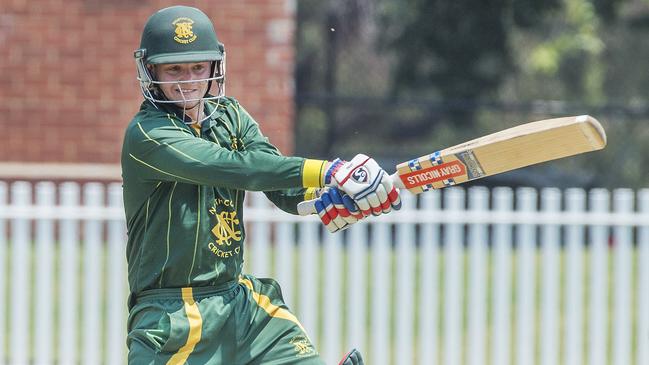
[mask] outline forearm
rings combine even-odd
[[[314,188],[301,188],[299,189],[288,189],[272,191],[265,191],[264,193],[273,204],[285,212],[292,214],[298,214],[297,209],[297,204],[303,201],[313,199],[316,197],[314,193],[316,189]]]

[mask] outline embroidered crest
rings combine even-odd
[[[237,216],[237,212],[229,209],[227,207],[233,208],[235,205],[231,199],[215,199],[213,206],[209,209],[209,213],[215,217],[216,223],[211,231],[215,237],[214,242],[209,242],[207,246],[212,253],[220,258],[230,258],[241,254],[242,249],[241,244],[242,238],[242,232],[239,226],[240,220]]]
[[[216,226],[212,228],[212,232],[215,236],[217,244],[231,246],[231,240],[237,241],[241,241],[241,231],[236,228],[238,228],[239,220],[237,217],[236,211],[227,211],[217,212],[215,208],[209,211],[215,215],[217,222]]]
[[[296,336],[290,340],[290,343],[295,346],[294,348],[297,357],[305,357],[310,355],[315,354],[315,350],[308,339],[303,336]]]
[[[197,39],[197,35],[193,33],[192,26],[194,22],[192,19],[185,17],[180,17],[173,21],[172,24],[175,25],[175,33],[174,40],[179,43],[183,44],[187,44],[192,42]]]

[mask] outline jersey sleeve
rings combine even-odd
[[[238,120],[240,124],[242,140],[246,150],[249,151],[262,152],[278,156],[282,156],[280,152],[261,131],[258,124],[243,107],[237,104]],[[271,191],[263,191],[269,200],[279,208],[291,214],[298,214],[297,209],[297,204],[303,201],[313,199],[315,190],[314,186],[322,186],[321,181],[305,184],[305,188],[291,189],[286,189]],[[324,168],[324,164],[314,164],[306,168],[317,169]],[[323,176],[324,171],[319,171],[317,174],[313,172],[312,176]],[[318,161],[316,160],[306,160],[309,161]]]
[[[124,170],[124,174],[131,174],[144,181],[174,181],[253,191],[264,191],[302,187],[317,187],[321,185],[321,171],[325,161],[310,160],[299,157],[287,157],[259,150],[231,151],[216,144],[196,137],[171,117],[160,118],[145,118],[133,122],[127,130],[124,144],[128,164]]]

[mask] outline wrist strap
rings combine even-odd
[[[332,164],[328,170],[326,171],[324,180],[325,184],[325,186],[330,186],[331,184],[332,177],[339,169],[342,166],[343,162],[340,158],[336,158],[332,163]]]

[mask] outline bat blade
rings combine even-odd
[[[438,189],[544,162],[575,155],[604,148],[606,144],[606,134],[600,123],[590,115],[576,116],[550,119],[527,123],[491,134],[414,159],[397,165],[397,172],[391,176],[397,187],[408,189],[414,195],[433,189]]]

